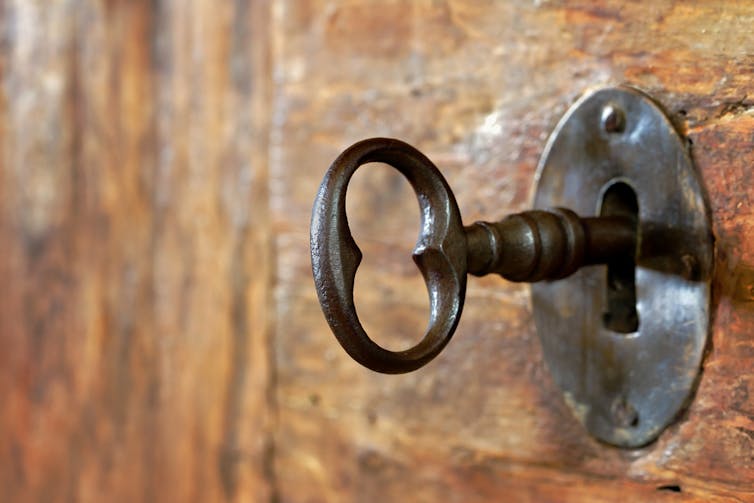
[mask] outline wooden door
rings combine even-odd
[[[754,163],[754,5],[744,2],[598,2],[430,0],[304,0],[252,1],[4,0],[0,2],[0,191],[0,397],[0,483],[3,501],[537,501],[754,501],[754,268],[751,168]],[[569,105],[589,87],[631,83],[658,99],[686,138],[708,195],[716,244],[710,341],[697,391],[689,407],[656,442],[639,450],[622,450],[598,443],[572,417],[544,365],[529,306],[528,287],[497,278],[471,279],[463,317],[453,341],[436,360],[413,374],[386,377],[361,368],[338,347],[321,313],[310,275],[308,229],[312,200],[325,169],[342,149],[365,136],[393,136],[413,143],[437,163],[453,188],[466,221],[495,218],[530,207],[534,170],[548,135]],[[356,280],[358,313],[374,338],[391,348],[406,347],[420,336],[428,315],[423,283],[408,254],[417,233],[418,213],[409,185],[389,169],[358,172],[349,196],[350,223],[365,257]]]

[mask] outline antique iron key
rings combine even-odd
[[[533,210],[509,216],[498,222],[480,222],[464,227],[455,198],[445,179],[432,162],[414,147],[396,139],[374,138],[359,142],[348,148],[333,162],[320,188],[314,207],[311,235],[313,272],[321,304],[336,337],[351,357],[368,368],[382,373],[405,373],[421,367],[437,355],[451,338],[460,317],[464,300],[467,273],[479,276],[496,273],[511,281],[530,282],[561,279],[570,275],[582,266],[634,259],[636,245],[636,220],[630,215],[582,218],[569,209]],[[355,274],[362,255],[351,235],[345,211],[346,190],[351,177],[358,167],[370,162],[384,162],[399,170],[410,182],[419,200],[421,217],[420,234],[413,257],[425,280],[430,298],[430,322],[423,339],[414,347],[405,351],[389,351],[374,343],[363,330],[355,310],[353,292]]]
[[[467,274],[480,276],[495,273],[511,281],[532,283],[534,317],[548,367],[572,410],[594,436],[619,446],[640,446],[654,439],[685,404],[698,373],[708,330],[712,242],[706,203],[685,142],[656,103],[636,89],[620,87],[594,91],[574,104],[551,135],[538,170],[535,208],[494,222],[477,222],[464,227],[453,193],[436,166],[416,148],[396,139],[374,138],[358,142],[341,153],[327,171],[316,198],[311,223],[311,251],[313,275],[321,307],[336,338],[351,357],[371,370],[393,374],[411,372],[430,362],[447,345],[458,324],[464,302]],[[358,319],[352,291],[361,253],[351,235],[346,214],[346,192],[351,177],[360,166],[373,162],[384,162],[401,172],[412,186],[420,204],[421,226],[413,257],[424,278],[430,298],[429,323],[423,339],[405,351],[388,351],[369,338]]]

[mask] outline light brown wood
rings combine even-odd
[[[266,196],[267,57],[267,7],[264,3],[197,1],[192,2],[19,0],[1,2],[2,42],[0,51],[2,147],[0,241],[4,250],[0,262],[0,484],[3,501],[265,501],[270,496],[268,431],[271,426],[268,352],[270,235]]]
[[[584,2],[440,0],[298,0],[256,1],[0,0],[0,361],[0,484],[3,501],[460,501],[754,501],[754,254],[751,171],[754,159],[754,5],[744,2]],[[454,190],[466,223],[528,209],[536,164],[548,135],[569,105],[588,88],[621,83],[636,85],[658,99],[693,145],[691,150],[708,192],[717,248],[711,337],[697,393],[687,411],[651,446],[630,452],[595,442],[569,413],[543,362],[525,287],[496,278],[471,279],[461,326],[441,357],[414,374],[387,377],[361,368],[339,348],[319,309],[310,272],[308,238],[311,203],[326,168],[341,150],[365,136],[395,136],[416,145],[438,164]],[[357,173],[348,200],[350,222],[365,257],[357,277],[357,306],[369,332],[391,348],[406,347],[419,338],[427,319],[427,293],[410,257],[419,215],[409,185],[384,166]]]
[[[277,234],[276,339],[279,421],[275,436],[277,485],[284,501],[754,501],[754,423],[751,292],[754,245],[749,207],[754,188],[747,180],[754,164],[754,6],[740,2],[479,2],[473,1],[367,2],[287,1],[275,5],[272,29],[278,38],[273,57],[277,81],[272,144],[272,217]],[[382,376],[358,367],[336,344],[320,312],[309,275],[307,224],[313,196],[326,167],[344,147],[366,136],[395,136],[416,145],[438,164],[456,193],[465,221],[494,218],[529,207],[535,168],[547,136],[568,106],[589,87],[620,83],[634,84],[657,98],[693,144],[692,152],[709,193],[718,254],[714,284],[714,327],[697,395],[687,412],[654,444],[636,451],[624,451],[594,442],[569,413],[544,364],[528,304],[528,288],[495,278],[472,279],[461,324],[452,342],[437,360],[412,375]],[[409,256],[419,217],[409,185],[384,168],[357,175],[348,200],[351,222],[365,258],[357,276],[357,308],[369,331],[392,348],[406,348],[421,335],[427,315],[426,292]]]

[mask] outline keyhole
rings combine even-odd
[[[607,264],[606,287],[607,310],[603,315],[603,324],[606,329],[616,332],[626,334],[638,331],[639,321],[636,306],[635,269],[636,271],[635,253],[630,256],[620,257]],[[636,226],[638,222],[638,203],[636,194],[631,186],[623,182],[614,182],[605,192],[602,200],[600,216],[621,216],[631,218]]]

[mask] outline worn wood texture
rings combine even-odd
[[[282,0],[272,10],[274,94],[270,150],[271,219],[275,233],[275,332],[277,419],[275,433],[276,486],[282,501],[754,501],[754,254],[751,170],[754,163],[754,4],[744,2],[610,2],[374,1]],[[366,136],[395,136],[414,144],[436,161],[455,190],[465,221],[497,217],[529,207],[535,167],[547,136],[565,110],[588,87],[629,82],[657,97],[692,144],[692,152],[708,192],[717,244],[711,340],[698,391],[689,409],[651,446],[631,452],[596,443],[571,416],[544,366],[528,303],[528,288],[495,278],[471,279],[465,311],[455,338],[438,359],[414,374],[386,377],[361,368],[338,347],[321,314],[310,277],[307,230],[312,200],[325,169],[342,148]],[[349,197],[350,220],[365,259],[357,275],[357,306],[366,326],[376,339],[392,348],[407,347],[421,335],[428,313],[423,284],[409,257],[419,218],[409,185],[384,167],[356,173]]]
[[[264,501],[271,496],[269,430],[271,426],[269,344],[270,227],[267,211],[267,129],[269,81],[267,39],[268,5],[261,1],[4,0],[0,2],[0,240],[3,252],[0,260],[0,485],[1,501]]]
[[[754,501],[754,256],[751,169],[754,164],[754,6],[745,2],[509,2],[462,0],[232,0],[0,0],[0,397],[0,484],[3,501],[719,501]],[[534,169],[547,136],[568,106],[588,87],[626,82],[644,89],[664,104],[688,140],[709,195],[717,246],[711,340],[697,394],[689,409],[654,445],[628,452],[597,443],[573,420],[543,363],[528,303],[528,287],[493,278],[471,279],[463,320],[452,343],[437,360],[414,374],[387,377],[359,368],[337,345],[319,311],[308,262],[308,226],[311,204],[324,170],[339,151],[361,137],[397,136],[416,145],[438,163],[454,189],[466,222],[528,208]],[[392,348],[406,347],[422,333],[428,312],[423,284],[409,257],[419,216],[409,186],[384,166],[357,173],[349,199],[350,221],[365,258],[357,278],[358,313],[376,339]]]

